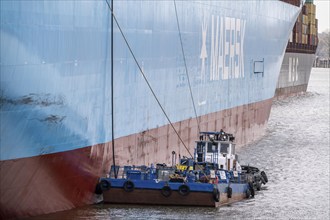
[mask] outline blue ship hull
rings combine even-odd
[[[110,51],[111,33],[110,22],[111,14],[106,1],[23,1],[1,1],[1,36],[0,40],[1,70],[0,118],[1,122],[0,156],[1,172],[1,217],[37,215],[71,208],[93,202],[93,192],[98,176],[109,171],[110,158],[111,127],[114,123],[114,139],[119,142],[116,146],[116,157],[121,164],[148,164],[157,159],[169,163],[171,150],[186,154],[148,88],[116,25],[114,29],[114,88],[111,88],[111,58]],[[279,1],[176,1],[177,15],[173,1],[127,1],[114,1],[114,13],[142,69],[169,117],[183,136],[184,141],[191,144],[198,134],[188,83],[184,60],[185,58],[197,115],[203,127],[217,130],[224,127],[230,132],[238,133],[237,138],[242,144],[252,139],[247,135],[254,132],[259,136],[267,121],[288,37],[301,8]],[[114,112],[111,112],[111,94],[113,90],[114,96]],[[87,178],[83,184],[76,184]],[[112,113],[115,119],[112,124]],[[185,53],[183,57],[181,45]]]

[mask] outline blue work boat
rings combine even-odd
[[[172,205],[203,206],[211,206],[215,207],[249,198],[254,196],[256,190],[260,190],[262,184],[266,184],[268,180],[264,170],[259,174],[259,169],[254,167],[240,166],[238,162],[238,157],[235,153],[235,144],[233,135],[222,131],[218,132],[200,132],[200,140],[196,141],[193,158],[184,157],[180,158],[180,163],[175,165],[176,157],[176,153],[172,151],[172,165],[159,164],[148,166],[112,166],[108,177],[101,178],[96,188],[96,194],[103,194],[103,202],[108,203],[131,204]]]

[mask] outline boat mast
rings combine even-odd
[[[111,124],[112,140],[112,149],[113,163],[115,178],[117,178],[116,166],[115,161],[115,150],[114,131],[114,83],[113,64],[114,64],[113,59],[113,0],[111,0],[111,114],[112,119],[111,117],[112,126]]]

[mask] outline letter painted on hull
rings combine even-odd
[[[299,61],[298,57],[289,57],[289,73],[288,77],[289,77],[288,81],[291,82],[299,81],[298,80],[298,69]]]
[[[210,39],[210,54],[209,73],[210,81],[215,81],[220,79],[225,80],[233,78],[244,78],[244,45],[245,27],[247,21],[235,18],[215,16],[213,14],[211,17],[211,27],[209,39]],[[202,45],[200,58],[202,59],[201,76],[202,80],[205,76],[205,61],[208,56],[208,52],[206,48],[207,33],[208,28],[204,18],[202,25]]]

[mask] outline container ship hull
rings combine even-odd
[[[315,17],[316,12],[316,8],[312,0],[308,0],[303,7],[292,31],[283,60],[276,90],[275,97],[278,99],[282,99],[291,96],[306,92],[307,90],[310,75],[316,56],[315,55],[318,43],[318,21]]]
[[[64,210],[95,202],[94,189],[99,177],[109,172],[112,162],[111,129],[114,124],[115,154],[116,164],[150,164],[159,161],[170,163],[172,150],[181,155],[189,155],[161,111],[145,82],[117,26],[114,29],[114,58],[110,54],[111,28],[110,24],[111,12],[106,1],[30,1],[1,1],[1,106],[0,217],[5,218],[24,217]],[[141,67],[160,102],[183,140],[192,151],[199,130],[225,130],[235,134],[237,142],[242,145],[261,137],[267,123],[288,35],[301,8],[279,1],[175,1],[114,1],[114,14]],[[114,88],[111,87],[111,59],[114,59]],[[275,36],[267,34],[273,29],[279,30]],[[110,96],[114,94],[113,113]],[[197,118],[194,113],[192,102],[196,105]],[[190,99],[189,86],[194,100]]]
[[[303,93],[307,91],[308,84],[310,76],[311,70],[315,60],[315,54],[301,53],[286,52],[283,61],[278,82],[275,95],[277,99],[281,99],[286,97]]]

